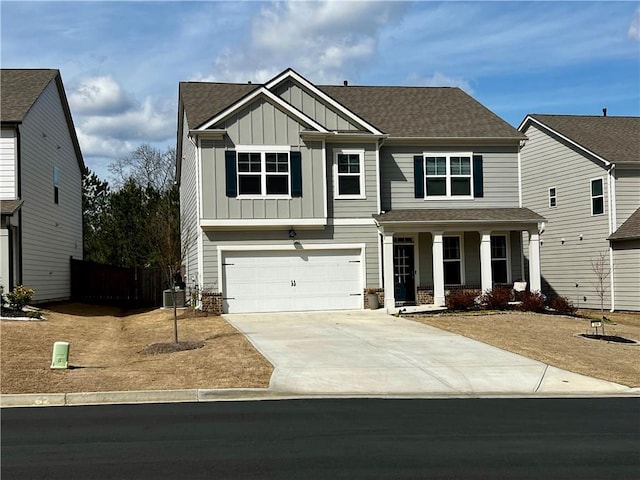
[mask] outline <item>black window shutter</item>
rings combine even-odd
[[[301,151],[290,151],[291,177],[291,193],[292,197],[302,197],[302,174],[301,155]]]
[[[237,182],[236,159],[236,152],[233,150],[226,150],[225,153],[226,181],[226,197],[237,197]]]
[[[424,156],[414,156],[414,182],[415,198],[424,198],[425,177],[424,172]]]
[[[473,174],[474,196],[475,198],[479,198],[483,197],[483,155],[473,155]]]

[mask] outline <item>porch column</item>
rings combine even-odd
[[[443,232],[432,232],[433,241],[432,248],[433,270],[434,296],[434,305],[439,306],[444,306],[446,303],[445,299],[444,278],[443,245]]]
[[[388,313],[393,313],[395,306],[394,276],[393,253],[393,234],[383,233],[383,252],[384,274],[384,307]]]
[[[540,236],[536,229],[535,231],[529,231],[529,273],[530,291],[541,291],[541,279],[540,256]]]
[[[492,279],[491,256],[491,231],[482,231],[481,234],[480,253],[481,275],[481,287],[482,293],[492,289]]]

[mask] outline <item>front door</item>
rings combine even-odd
[[[408,303],[415,302],[415,280],[414,257],[414,244],[396,244],[394,247],[394,295],[396,301]]]

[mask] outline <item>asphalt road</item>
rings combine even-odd
[[[398,478],[533,479],[640,479],[640,403],[637,398],[580,399],[449,399],[435,400],[331,399],[99,406],[2,409],[1,416],[1,479],[246,479],[261,478],[296,479],[394,479]]]

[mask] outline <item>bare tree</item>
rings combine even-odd
[[[604,311],[604,299],[607,292],[607,280],[611,272],[607,251],[601,251],[596,259],[592,258],[590,262],[592,271],[595,277],[593,284],[596,293],[600,300],[600,306],[602,321],[605,320]],[[603,322],[602,328],[604,336],[604,321]]]
[[[109,172],[113,175],[112,182],[118,188],[122,187],[128,180],[132,179],[140,186],[144,188],[150,186],[160,192],[164,192],[173,186],[175,178],[175,149],[170,147],[163,151],[155,148],[147,144],[142,144],[135,149],[132,153],[115,161],[108,166]]]

